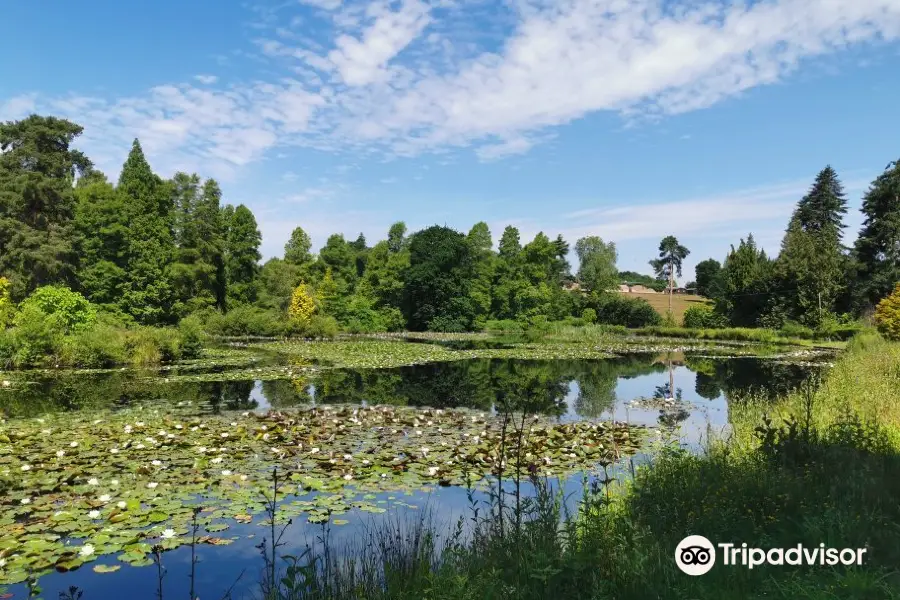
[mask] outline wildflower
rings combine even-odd
[[[176,533],[173,529],[169,528],[169,529],[164,530],[161,535],[162,540],[163,539],[170,539],[175,537]]]
[[[155,489],[159,484],[156,482],[149,482],[146,487],[150,489]]]
[[[89,518],[93,519],[97,519],[100,518],[101,514],[99,510],[91,510],[88,514]]]
[[[79,551],[79,555],[83,557],[88,557],[93,555],[95,550],[93,545],[87,544],[82,546]]]

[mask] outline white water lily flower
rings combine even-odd
[[[102,419],[97,419],[93,421],[94,426],[95,425],[100,424],[102,421]]]
[[[270,435],[269,433],[265,433],[262,437],[263,441],[267,441],[270,439]]]
[[[314,454],[319,452],[321,450],[317,447],[315,447],[310,450],[310,454]]]
[[[573,459],[577,458],[577,454],[573,453],[571,453],[570,452],[569,457]]]
[[[177,424],[173,427],[175,427],[175,429],[179,430],[183,429],[183,426],[181,424]]]
[[[97,519],[100,518],[101,514],[99,510],[91,510],[88,514],[89,518],[93,519]]]
[[[207,450],[207,448],[205,447],[200,447],[196,450],[201,453],[205,453]]]
[[[196,426],[192,426],[190,429],[190,431],[194,432],[198,430],[200,428]]]
[[[364,465],[369,465],[370,463],[371,462],[367,459],[364,459],[363,462]]]
[[[223,438],[225,438],[229,437],[229,434],[227,432],[224,432],[219,435]]]
[[[135,423],[135,426],[140,427],[144,427],[144,422],[140,422],[140,421]]]
[[[8,380],[3,380],[2,382],[2,386],[5,387],[9,387],[11,386],[11,382]]]
[[[162,461],[158,460],[154,460],[150,463],[154,466],[160,466],[162,465]]]
[[[78,446],[79,445],[77,441],[74,441],[70,443],[70,447],[74,448]]]
[[[25,505],[27,505],[31,503],[31,499],[26,497],[27,498],[23,498],[20,500],[20,504]]]
[[[439,470],[438,467],[429,467],[428,472],[428,473],[430,476],[434,476],[438,471]]]
[[[350,474],[346,474],[343,478],[344,480],[349,481],[353,479],[353,476]]]
[[[127,507],[127,503],[124,501],[120,501],[117,503],[117,507],[122,510],[126,509]]]
[[[124,431],[127,435],[127,433],[131,433],[132,431],[133,430],[131,425],[127,425],[124,427]]]
[[[249,478],[245,475],[241,475],[240,478],[241,481],[245,481]]]
[[[170,539],[176,537],[176,532],[172,529],[170,528],[163,531],[160,537],[163,539]]]
[[[110,481],[110,484],[114,486],[118,486],[119,485],[119,481],[116,479],[114,479]]]
[[[0,559],[0,568],[1,568],[5,567],[6,563],[6,560],[1,558]],[[4,383],[9,383],[7,382],[6,382]]]
[[[167,432],[163,430],[159,430],[161,431],[158,431],[158,435],[163,437],[166,436]]]
[[[111,500],[111,496],[108,494],[104,494],[98,497],[101,502],[108,502]]]
[[[120,452],[121,451],[117,448],[111,448],[110,451],[111,454],[116,454]]]
[[[167,439],[171,439],[175,438],[175,434],[170,433],[166,435]]]
[[[223,462],[223,458],[221,457],[218,457],[211,459],[210,463],[217,464]]]
[[[427,457],[427,455],[430,450],[428,447],[421,447],[420,449],[421,453],[422,451],[423,457]]]
[[[93,555],[95,550],[93,545],[87,544],[82,546],[79,551],[79,555],[83,557],[88,557]]]
[[[87,481],[88,485],[95,486],[99,485],[99,480],[96,478],[92,478]]]
[[[23,471],[27,471],[31,470],[31,466],[26,464],[21,466],[21,470]]]
[[[343,457],[344,460],[352,460],[352,455],[348,454],[344,454]]]
[[[148,483],[147,483],[146,487],[150,489],[155,489],[159,484],[156,482],[150,482]]]
[[[152,437],[147,437],[146,436],[145,441],[151,444],[155,444],[156,443],[156,439]]]
[[[140,444],[134,445],[135,449],[143,449],[145,448],[144,444],[138,443]]]
[[[232,471],[228,470],[222,470],[221,473],[224,476],[230,476],[232,473]]]
[[[245,411],[245,412],[242,413],[242,416],[247,417],[248,417],[250,413]]]
[[[49,429],[42,429],[42,434],[45,435],[49,435],[53,432]]]

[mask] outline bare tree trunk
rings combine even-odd
[[[668,309],[669,317],[673,316],[672,315],[672,299],[674,278],[673,277],[673,268],[672,259],[670,256],[669,267],[669,290]]]

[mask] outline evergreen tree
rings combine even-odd
[[[760,319],[767,311],[769,304],[773,264],[762,249],[758,248],[751,233],[746,240],[741,239],[738,248],[732,247],[723,264],[720,276],[721,296],[716,299],[716,309],[730,320],[732,325],[749,327],[758,325]]]
[[[863,225],[855,245],[855,254],[857,266],[857,302],[860,308],[872,308],[883,298],[889,295],[900,278],[900,161],[894,161],[875,179],[864,196],[861,209],[864,215]]]
[[[406,244],[406,236],[407,228],[404,222],[400,221],[393,224],[389,229],[387,242],[390,251],[394,253],[400,252]]]
[[[126,198],[123,193],[116,189],[100,175],[95,174],[88,178],[82,178],[75,191],[76,203],[74,223],[75,231],[75,246],[79,260],[78,277],[81,289],[91,302],[111,308],[118,308],[126,281],[130,235],[126,211]]]
[[[74,231],[71,225],[75,202],[73,186],[77,177],[91,170],[91,162],[80,152],[69,147],[82,131],[82,127],[63,119],[33,115],[22,121],[0,123],[0,276],[8,276],[12,300],[21,300],[38,286],[59,282],[74,284],[75,254],[73,250]]]
[[[134,140],[132,148],[121,172],[118,189],[124,195],[126,203],[125,210],[129,224],[126,277],[120,302],[121,309],[142,324],[165,324],[173,321],[175,296],[171,280],[171,266],[175,256],[173,200],[169,185],[152,172],[138,140]]]
[[[285,262],[299,266],[306,265],[312,261],[312,256],[310,252],[312,245],[310,237],[302,228],[298,226],[292,232],[291,236],[284,249],[284,258]]]
[[[486,222],[479,222],[472,227],[467,236],[468,241],[472,249],[475,275],[472,285],[471,296],[476,310],[475,319],[481,325],[490,313],[492,302],[491,292],[495,266],[495,258],[492,248],[492,239],[490,230]]]
[[[689,255],[690,251],[678,242],[676,237],[669,235],[662,239],[659,246],[659,257],[650,261],[650,264],[656,273],[658,278],[668,282],[668,312],[671,317],[672,312],[672,294],[675,283],[675,276],[681,277],[683,260]]]
[[[845,226],[843,222],[843,217],[847,211],[847,203],[842,185],[834,169],[829,165],[819,172],[809,192],[800,200],[796,209],[796,215],[799,225],[805,232],[815,234],[823,234],[835,238],[840,242]]]
[[[254,215],[245,205],[241,204],[234,208],[227,206],[223,212],[223,217],[229,219],[225,244],[225,260],[228,284],[227,289],[228,305],[254,303],[258,293],[258,280],[261,237]]]

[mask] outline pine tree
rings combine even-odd
[[[78,277],[81,289],[91,302],[111,308],[118,307],[127,278],[128,257],[130,236],[125,195],[96,173],[88,181],[80,180],[75,192],[76,202],[74,224],[76,237],[75,246],[79,259]]]
[[[894,161],[873,182],[863,198],[862,211],[865,217],[861,231],[855,245],[858,274],[857,286],[858,292],[857,301],[861,308],[874,306],[881,299],[889,295],[900,278],[900,161]]]
[[[829,165],[819,172],[809,192],[798,203],[795,214],[801,228],[808,233],[821,234],[836,238],[840,242],[845,226],[843,222],[843,217],[847,211],[847,202],[842,185],[835,170]]]
[[[312,245],[310,237],[302,228],[298,226],[292,232],[291,236],[284,249],[284,258],[285,262],[299,266],[306,265],[312,261],[312,256],[310,252]]]
[[[162,324],[171,322],[176,318],[173,310],[175,298],[171,280],[171,266],[175,257],[173,200],[169,185],[152,172],[137,138],[122,169],[117,189],[125,196],[127,203],[125,209],[129,222],[126,278],[120,303],[121,309],[143,324]]]
[[[11,297],[18,301],[39,286],[51,283],[74,283],[76,255],[73,250],[73,230],[71,226],[75,202],[73,187],[76,177],[91,170],[91,162],[82,153],[70,147],[82,131],[82,127],[63,119],[33,115],[21,121],[0,123],[0,275],[9,277]]]
[[[732,247],[723,264],[720,276],[721,297],[716,298],[716,310],[727,317],[734,326],[756,326],[768,308],[770,295],[773,264],[764,251],[757,247],[751,233],[746,240],[741,239],[738,248]]]

